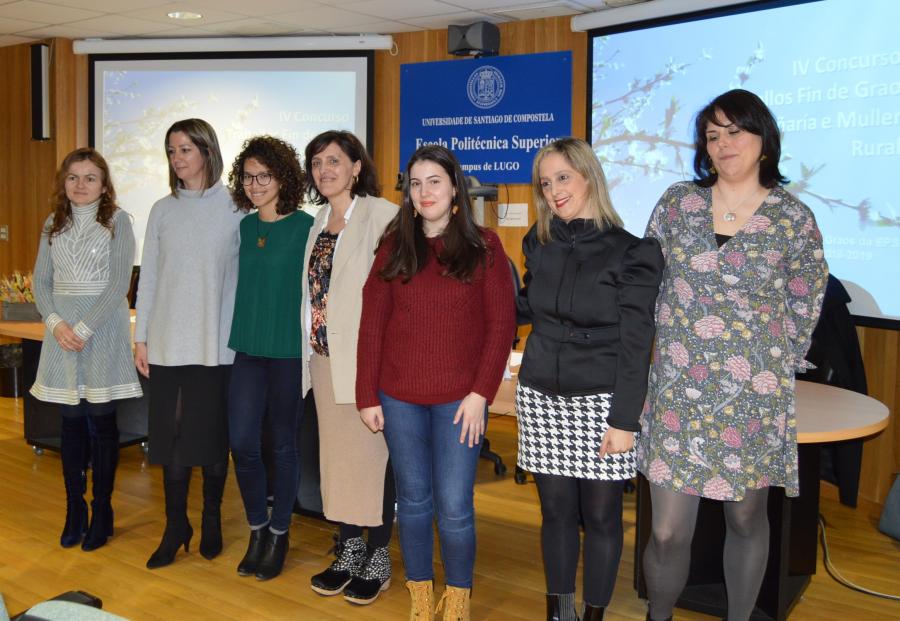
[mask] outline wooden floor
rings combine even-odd
[[[157,544],[164,525],[160,469],[148,467],[140,447],[123,448],[115,491],[116,533],[108,545],[94,552],[60,548],[58,539],[64,517],[64,495],[58,454],[49,452],[38,457],[22,439],[22,400],[0,398],[0,590],[13,613],[69,589],[87,590],[103,599],[105,609],[136,621],[175,620],[392,620],[408,618],[408,595],[402,584],[402,567],[395,540],[393,546],[395,584],[371,607],[355,607],[340,598],[322,598],[309,590],[309,577],[328,565],[332,526],[317,520],[294,516],[290,554],[282,576],[266,583],[237,576],[235,569],[245,549],[247,532],[234,476],[229,477],[223,509],[225,549],[217,559],[207,562],[192,546],[190,554],[180,553],[174,565],[153,572],[143,565]],[[534,484],[516,486],[511,475],[498,479],[485,461],[479,467],[476,501],[478,547],[472,617],[477,620],[543,620],[544,588],[538,535],[540,516]],[[848,578],[877,591],[900,592],[900,545],[876,531],[877,506],[852,510],[826,499],[821,506],[828,523],[833,560]],[[820,563],[819,571],[790,618],[799,621],[900,619],[900,604],[851,591],[831,580]],[[645,607],[632,588],[634,533],[634,496],[628,495],[625,512],[625,544],[618,582],[606,619],[643,619]],[[489,433],[494,448],[512,465],[515,452],[515,420],[501,416],[490,420]],[[192,524],[199,527],[199,480],[196,476],[190,500]],[[679,610],[675,617],[685,620],[713,619],[705,615]]]

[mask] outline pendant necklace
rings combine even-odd
[[[275,219],[269,223],[268,229],[267,227],[264,233],[261,232],[260,227],[261,218],[260,218],[258,213],[257,224],[257,240],[256,244],[259,249],[265,248],[267,242],[267,238],[271,230],[272,226],[282,218],[282,214],[277,214]]]
[[[738,209],[750,198],[758,192],[758,188],[753,190],[747,194],[738,202],[732,206],[727,205],[725,200],[723,192],[719,189],[720,198],[725,212],[721,218],[726,222],[736,222]]]

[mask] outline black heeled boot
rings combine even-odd
[[[179,548],[183,545],[185,552],[189,552],[189,544],[192,537],[193,531],[187,517],[187,501],[190,479],[190,474],[183,478],[173,478],[167,472],[168,468],[164,468],[164,482],[166,517],[166,527],[161,541],[158,547],[147,561],[146,565],[149,570],[166,566],[173,562]]]
[[[574,593],[558,594],[551,594],[546,594],[547,621],[578,621],[578,617],[575,610],[575,597]]]
[[[265,547],[266,538],[269,531],[268,524],[260,528],[251,530],[247,551],[237,567],[237,573],[241,576],[248,576],[256,574],[257,569]]]
[[[585,603],[584,611],[582,616],[581,621],[603,621],[605,611],[605,607],[596,607],[589,604]]]
[[[289,547],[289,534],[286,532],[279,534],[273,533],[270,529],[265,538],[265,542],[262,555],[259,560],[255,576],[257,580],[264,581],[277,577],[282,571],[287,551]]]
[[[114,526],[114,516],[111,502],[118,459],[118,443],[119,437],[115,410],[111,413],[98,416],[91,416],[88,424],[91,429],[91,452],[92,494],[90,526],[82,543],[82,550],[91,551],[102,547],[113,534]]]
[[[221,504],[227,473],[227,461],[224,467],[224,475],[214,475],[207,472],[205,468],[203,474],[203,506],[199,549],[202,556],[210,561],[221,553],[223,546],[221,524]]]
[[[86,416],[80,417],[63,417],[61,425],[61,445],[60,449],[66,496],[66,519],[64,528],[60,537],[60,546],[67,548],[80,544],[88,528],[88,509],[84,497],[86,490],[86,456],[89,452],[90,443]]]

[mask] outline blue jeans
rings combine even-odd
[[[261,450],[264,420],[269,431],[268,438],[272,445],[274,471],[272,485],[273,502],[270,529],[280,532],[288,530],[299,484],[299,460],[296,442],[297,429],[302,412],[301,385],[302,358],[285,359],[257,357],[237,352],[231,374],[228,410],[230,443],[236,476],[250,527],[260,527],[269,522],[267,506],[267,473]]]
[[[459,442],[460,426],[452,423],[460,401],[435,405],[419,405],[396,400],[380,392],[384,418],[384,432],[395,474],[398,507],[399,539],[408,581],[425,581],[433,579],[433,522],[436,516],[447,585],[471,589],[475,555],[475,538],[473,492],[480,443],[471,448]]]

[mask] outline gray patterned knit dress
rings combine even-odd
[[[72,208],[73,216],[72,224],[49,243],[46,232],[41,237],[33,282],[36,304],[46,326],[36,379],[30,394],[43,401],[77,406],[82,398],[92,403],[105,403],[113,400],[138,397],[142,395],[132,356],[129,311],[126,297],[133,265],[135,242],[129,214],[117,209],[112,218],[113,232],[96,222],[98,202],[88,206]],[[81,352],[63,351],[52,332],[61,321],[67,322],[86,343]],[[45,232],[52,223],[52,215],[45,224]]]

